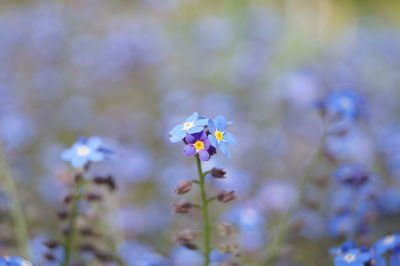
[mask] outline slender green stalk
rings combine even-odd
[[[75,246],[76,236],[76,225],[78,214],[78,208],[79,202],[82,196],[82,191],[84,187],[85,181],[84,177],[81,176],[76,180],[74,190],[72,195],[71,208],[68,217],[68,233],[65,240],[64,247],[64,259],[62,265],[65,266],[69,266],[71,262],[73,255]]]
[[[30,258],[29,236],[26,219],[21,206],[18,195],[17,186],[12,176],[11,171],[7,164],[6,157],[2,143],[0,142],[0,176],[1,182],[5,192],[11,203],[11,207],[10,210],[14,233],[19,254],[24,257],[28,259]]]
[[[200,159],[198,155],[196,155],[196,159],[197,167],[199,178],[199,183],[201,194],[201,200],[202,202],[201,209],[203,217],[203,225],[204,247],[203,251],[204,259],[204,266],[209,266],[210,260],[210,255],[211,247],[210,238],[211,228],[209,219],[209,215],[208,206],[209,202],[207,198],[206,190],[205,185],[205,176],[202,170],[202,167]]]

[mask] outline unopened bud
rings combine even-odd
[[[224,169],[218,168],[212,168],[211,171],[211,175],[215,178],[225,178],[226,171],[222,170]]]
[[[56,258],[55,257],[52,253],[45,253],[44,256],[45,259],[49,261],[55,261]]]
[[[227,253],[232,254],[236,256],[239,256],[239,248],[237,244],[231,243],[224,243],[226,244],[222,244],[219,246],[219,250],[223,253]]]
[[[236,199],[236,196],[234,191],[225,191],[221,192],[221,193],[217,195],[217,199],[221,202],[225,203]]]
[[[178,244],[183,246],[189,249],[193,250],[197,250],[198,249],[197,245],[192,241],[194,240],[196,236],[194,232],[188,229],[187,229],[178,233],[174,239]]]
[[[175,190],[175,193],[178,195],[182,195],[188,192],[192,189],[192,182],[188,180],[185,180],[181,181]]]
[[[43,243],[47,248],[52,249],[56,248],[59,244],[54,240],[48,240]]]
[[[88,193],[86,196],[86,200],[92,202],[97,201],[101,201],[102,199],[102,195],[94,193]]]
[[[183,199],[176,203],[174,203],[175,209],[175,213],[184,214],[184,213],[188,213],[192,206],[192,203],[186,200]]]
[[[61,220],[65,220],[68,216],[68,212],[64,210],[60,211],[57,213],[58,218]]]
[[[235,226],[227,222],[222,222],[218,224],[218,230],[221,236],[230,236],[234,234],[237,230]]]

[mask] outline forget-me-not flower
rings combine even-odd
[[[218,116],[214,119],[210,119],[208,122],[208,129],[210,133],[209,138],[210,141],[212,146],[217,147],[220,149],[223,154],[227,157],[231,157],[231,152],[228,146],[232,146],[236,145],[236,139],[233,134],[230,134],[232,133],[226,131],[226,130],[228,123],[225,119],[225,118],[221,116]]]
[[[76,142],[69,148],[64,151],[61,156],[64,161],[69,161],[73,167],[78,168],[82,167],[90,162],[98,162],[104,160],[107,151],[102,147],[103,143],[101,138],[97,137],[85,138],[80,137],[77,142]]]
[[[341,253],[340,253],[335,256],[334,263],[335,266],[364,266],[367,261],[371,260],[372,255],[368,252],[363,251],[359,249],[351,249],[345,252]]]
[[[400,245],[400,234],[392,234],[394,235],[389,235],[377,241],[375,245],[374,244],[374,249],[376,253],[376,254],[381,255],[390,250],[391,251],[397,247],[399,247]]]
[[[33,266],[33,264],[27,260],[24,259],[20,257],[14,256],[6,256],[4,257],[0,257],[0,266]]]
[[[183,123],[179,124],[176,126],[169,132],[170,136],[169,140],[174,143],[179,141],[185,138],[187,134],[192,134],[196,133],[201,132],[208,123],[208,118],[199,117],[198,113],[194,112],[193,114],[186,119]]]
[[[212,151],[212,147],[205,131],[201,132],[187,135],[184,140],[188,143],[184,148],[184,154],[187,156],[192,156],[196,154],[198,154],[200,159],[203,161],[208,161],[213,152]]]

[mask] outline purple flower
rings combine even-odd
[[[184,154],[187,156],[193,156],[198,153],[200,159],[203,161],[207,161],[214,152],[215,154],[215,148],[210,145],[210,141],[208,140],[207,135],[205,131],[201,132],[187,135],[184,140],[188,143],[184,148]]]

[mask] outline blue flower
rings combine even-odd
[[[179,124],[176,126],[169,132],[170,136],[169,140],[174,143],[179,141],[185,138],[187,134],[192,134],[196,133],[201,132],[208,123],[209,118],[205,118],[199,117],[197,112],[194,112],[193,114],[186,119],[183,123]]]
[[[61,154],[61,158],[65,161],[69,161],[73,167],[78,168],[82,167],[90,162],[98,162],[104,160],[105,156],[109,151],[101,147],[103,143],[101,138],[97,137],[92,137],[88,139],[80,137],[77,142],[73,144],[70,148],[66,150]]]
[[[210,133],[209,138],[210,141],[212,146],[217,147],[218,147],[227,158],[231,157],[231,152],[228,146],[232,146],[236,145],[236,139],[233,134],[230,134],[232,133],[226,131],[226,130],[228,123],[225,119],[225,118],[221,116],[217,116],[216,118],[212,120],[210,119],[208,122],[208,129]]]
[[[336,255],[334,259],[334,265],[337,266],[345,266],[349,265],[354,266],[364,266],[367,261],[371,260],[372,255],[368,252],[363,251],[359,249],[351,249],[345,252],[341,252]]]
[[[14,256],[6,256],[4,257],[0,257],[0,266],[32,266],[34,265],[30,262],[20,257]]]
[[[362,97],[353,91],[349,90],[350,91],[342,91],[334,92],[327,96],[328,97],[319,104],[322,111],[326,114],[333,117],[345,119],[356,119],[361,117],[364,113],[363,107],[364,101]]]
[[[377,241],[375,245],[374,244],[374,249],[376,253],[376,254],[381,255],[386,252],[390,250],[391,251],[397,247],[399,247],[400,245],[400,234],[394,234],[385,237]]]

